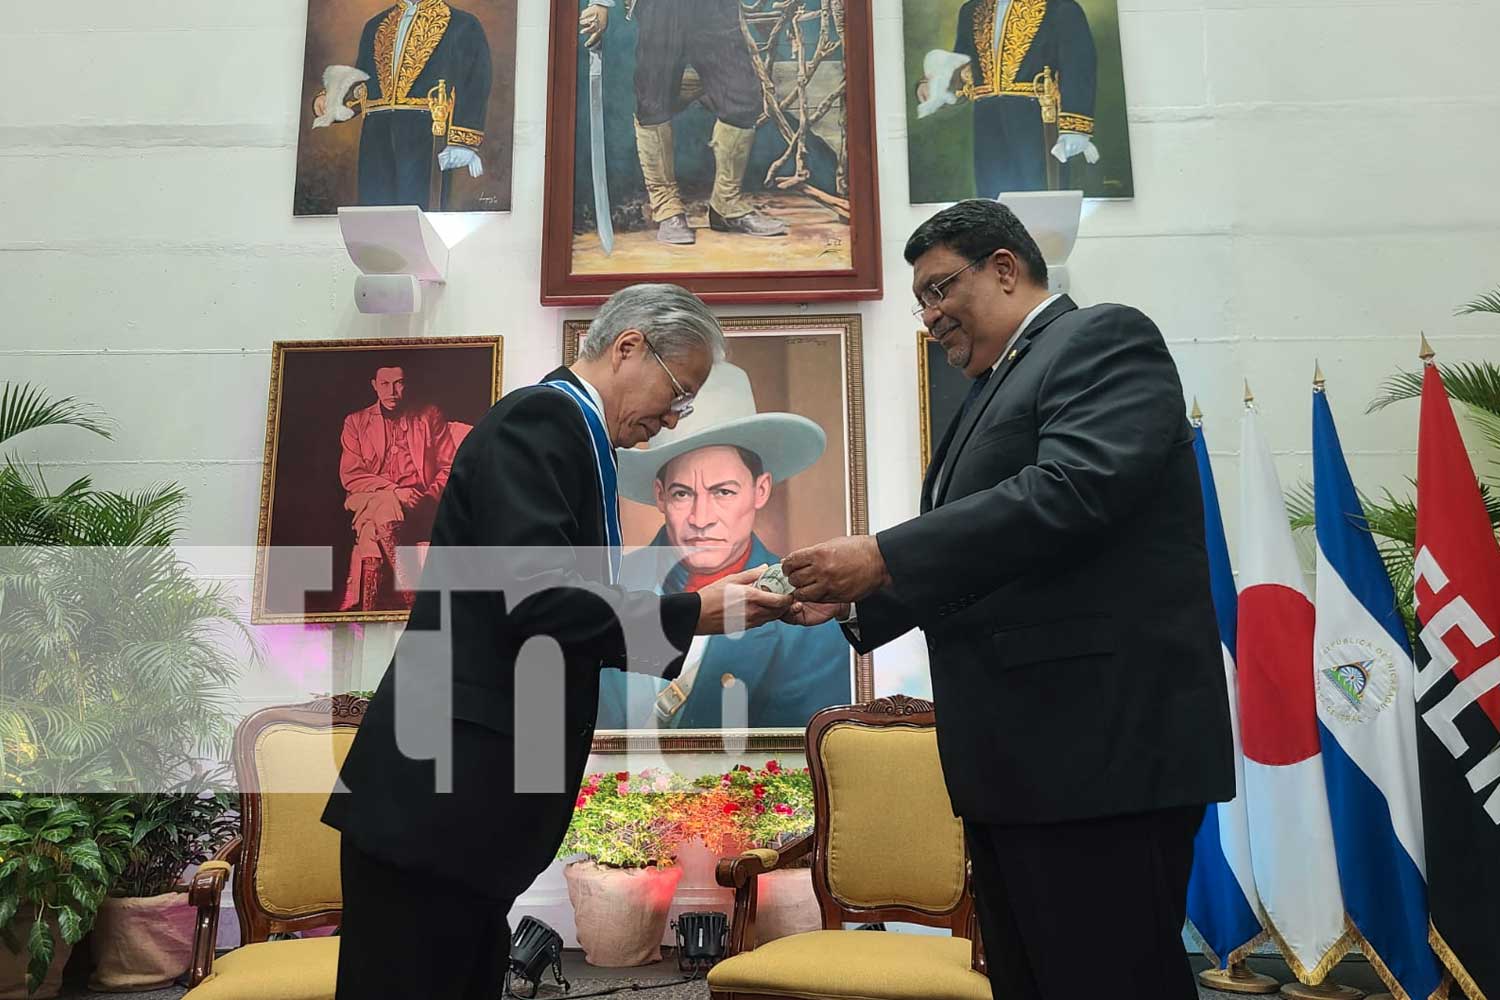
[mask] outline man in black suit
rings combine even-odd
[[[510,936],[506,917],[515,899],[553,859],[568,826],[592,741],[602,668],[616,665],[674,678],[693,636],[762,624],[784,615],[791,599],[752,589],[756,569],[727,578],[698,592],[664,597],[617,587],[619,530],[613,449],[642,443],[690,412],[694,396],[723,352],[722,333],[710,311],[692,294],[673,285],[636,285],[612,296],[589,327],[576,365],[554,371],[541,385],[512,391],[492,408],[460,445],[437,512],[422,582],[395,656],[371,701],[340,775],[345,789],[330,796],[322,820],[342,832],[343,915],[337,993],[339,1000],[424,997],[494,999],[503,986]],[[436,567],[468,556],[471,565],[523,583],[508,594],[465,584],[439,591]],[[452,730],[444,768],[407,752],[433,730]],[[441,685],[451,685],[451,718],[420,715],[424,700]]]
[[[955,812],[965,824],[994,996],[1008,1000],[1077,996],[1088,987],[1078,962],[1105,973],[1111,992],[1125,998],[1197,997],[1181,938],[1194,836],[1207,804],[1234,796],[1228,702],[1209,586],[1201,501],[1182,392],[1173,360],[1156,326],[1138,310],[1113,304],[1079,309],[1065,296],[1048,295],[1045,261],[1010,209],[992,201],[970,200],[944,210],[919,227],[905,246],[924,325],[973,382],[964,407],[937,449],[924,482],[920,516],[870,537],[838,539],[791,554],[783,562],[796,589],[790,618],[810,624],[837,616],[861,653],[915,628],[926,632],[945,779]]]

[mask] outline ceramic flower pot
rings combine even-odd
[[[158,989],[168,985],[186,970],[190,962],[196,915],[185,893],[167,893],[150,897],[108,897],[100,906],[93,929],[92,944],[95,969],[89,981],[90,990],[106,992],[126,992]]]
[[[49,913],[48,920],[55,944],[54,955],[45,977],[37,992],[29,994],[26,990],[26,970],[29,959],[29,950],[26,946],[27,936],[34,921],[34,911],[29,907],[22,907],[10,925],[16,937],[22,942],[22,952],[18,954],[12,952],[0,941],[0,1000],[45,1000],[59,996],[63,972],[74,947],[65,942],[58,930],[54,916]]]
[[[589,964],[609,968],[635,967],[659,961],[671,902],[682,873],[679,867],[624,869],[603,867],[593,862],[576,862],[565,867],[564,874],[575,919],[578,941]]]
[[[810,868],[789,868],[766,873],[758,877],[755,929],[757,945],[779,938],[822,929],[821,913],[813,888]]]

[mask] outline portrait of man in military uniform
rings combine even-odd
[[[959,200],[973,196],[993,198],[1009,191],[1078,190],[1095,197],[1130,197],[1132,188],[1115,0],[906,0],[906,52],[910,92],[908,115],[911,200],[915,203]]]
[[[296,214],[327,214],[341,205],[416,205],[426,210],[499,210],[509,207],[510,123],[513,110],[514,0],[476,0],[472,11],[438,0],[401,0],[391,5],[363,4],[360,28],[342,25],[360,4],[352,0],[311,1],[305,72],[305,103],[301,117]]]

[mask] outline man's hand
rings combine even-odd
[[[927,77],[924,76],[920,81],[917,86],[915,94],[916,99],[919,104],[927,101],[930,93],[930,83]]]
[[[404,509],[410,509],[415,507],[420,500],[422,495],[421,491],[413,488],[401,487],[397,487],[395,491],[398,501]]]
[[[579,18],[579,32],[583,39],[585,46],[589,48],[594,48],[601,42],[608,23],[609,13],[609,8],[599,5],[590,5],[584,9]]]
[[[807,603],[852,603],[863,599],[891,582],[885,562],[874,536],[854,536],[835,539],[794,552],[784,558],[782,564],[789,580],[796,588],[792,596],[797,601]]]
[[[326,110],[327,104],[327,97],[326,92],[320,92],[315,98],[312,106],[313,112],[315,118],[323,116]]]
[[[702,635],[735,633],[780,619],[792,605],[792,596],[774,594],[754,588],[754,584],[766,567],[762,566],[720,580],[698,592],[701,602],[701,609],[695,633]]]
[[[823,604],[808,602],[794,602],[781,619],[787,623],[806,627],[812,627],[837,619],[848,618],[850,605],[846,603]]]

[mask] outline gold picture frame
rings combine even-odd
[[[744,365],[754,390],[757,412],[793,412],[819,423],[828,441],[822,457],[781,492],[780,522],[755,522],[755,535],[763,536],[768,550],[782,553],[838,535],[869,533],[861,323],[858,314],[797,314],[721,317],[731,364]],[[605,729],[603,715],[592,746],[595,753],[706,752],[716,753],[793,752],[803,749],[805,725],[738,729]],[[622,500],[626,545],[644,545],[653,530],[665,531],[659,509]],[[850,701],[862,704],[874,698],[873,657],[850,651]],[[563,364],[575,362],[588,320],[568,320],[563,327]],[[835,516],[823,499],[835,481],[843,488],[842,516]],[[800,484],[805,492],[801,498],[787,496]],[[837,390],[825,383],[837,373]],[[784,384],[777,384],[777,373],[788,373]]]
[[[941,346],[930,338],[925,331],[916,331],[919,440],[918,484],[923,481],[941,436],[957,412],[971,383],[960,371],[947,364]]]
[[[341,466],[348,455],[351,475],[357,466],[362,427],[378,427],[381,403],[373,382],[378,368],[401,368],[403,379],[416,374],[397,401],[414,417],[410,441],[422,440],[429,447],[413,454],[417,477],[434,480],[419,510],[428,515],[446,482],[446,471],[434,476],[433,469],[450,458],[462,437],[499,397],[503,380],[503,337],[495,336],[273,342],[251,615],[254,624],[406,621],[409,609],[391,604],[377,588],[366,602],[366,577],[359,579],[360,608],[341,608],[353,583],[353,554],[358,541]],[[298,593],[302,606],[290,607],[278,579],[277,550],[329,545],[333,561],[330,591]],[[326,433],[306,434],[309,427],[325,427]],[[409,536],[402,545],[426,540]],[[435,431],[446,427],[446,442]]]

